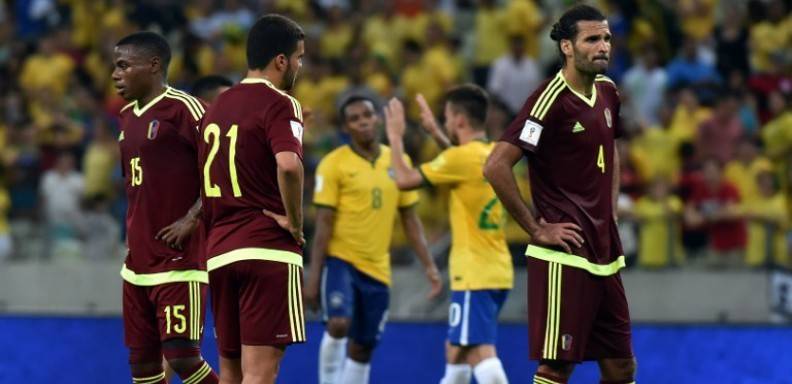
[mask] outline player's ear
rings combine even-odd
[[[160,72],[162,71],[161,64],[161,60],[160,58],[156,56],[152,56],[150,60],[150,67],[151,73],[155,73]]]
[[[566,39],[562,39],[560,42],[560,46],[562,51],[565,55],[567,55],[571,56],[573,51],[572,42],[571,40]]]
[[[278,54],[275,58],[276,69],[280,71],[286,71],[288,68],[289,61],[287,56],[286,55],[281,53],[282,54]]]

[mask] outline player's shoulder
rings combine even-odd
[[[189,113],[192,118],[197,121],[202,117],[206,110],[204,103],[199,99],[185,92],[172,87],[168,87],[164,94],[164,101],[168,104],[169,108],[173,108],[179,110]]]
[[[618,94],[618,88],[616,84],[612,79],[604,75],[600,74],[595,77],[595,83],[599,91],[600,90],[604,90],[614,92]]]
[[[255,90],[255,92],[262,92],[266,96],[264,100],[272,105],[269,107],[277,109],[283,108],[290,109],[292,114],[301,121],[303,121],[303,115],[301,105],[297,99],[286,92],[276,87],[270,82],[264,79],[245,78],[237,86],[242,92],[244,96],[246,90]],[[251,87],[248,85],[254,85]]]
[[[320,161],[319,166],[325,166],[323,167],[334,166],[343,163],[348,157],[351,151],[350,150],[349,145],[343,145],[334,149],[325,155]]]
[[[564,91],[568,86],[560,70],[551,78],[544,81],[533,93],[528,99],[524,108],[524,113],[537,120],[543,121],[551,109],[558,104],[556,101],[563,97]]]

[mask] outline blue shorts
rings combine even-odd
[[[348,337],[363,346],[374,347],[377,343],[384,328],[387,317],[389,302],[389,287],[383,283],[361,272],[349,263],[334,257],[326,257],[322,278],[321,296],[324,322],[333,317],[339,317],[351,319]]]
[[[450,344],[458,346],[471,346],[485,344],[495,344],[497,336],[498,315],[508,295],[509,290],[503,289],[487,290],[452,291],[451,303],[449,309],[449,324],[448,339]]]

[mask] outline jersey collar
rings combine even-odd
[[[592,91],[591,98],[588,98],[584,95],[574,90],[567,82],[564,76],[562,71],[559,71],[559,75],[564,83],[564,84],[572,93],[578,97],[588,105],[593,108],[596,102],[597,94],[596,80],[592,86]]]
[[[164,92],[150,101],[144,106],[141,109],[137,100],[135,100],[133,108],[133,112],[135,116],[139,117],[152,107],[158,102],[165,97],[171,87],[166,86]]]

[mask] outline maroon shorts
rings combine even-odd
[[[123,281],[123,315],[125,334],[125,344],[131,348],[142,348],[158,346],[165,340],[179,338],[199,341],[202,335],[207,285],[202,283],[194,282],[182,282],[170,283],[152,286],[139,286]]]
[[[279,346],[305,342],[305,332],[302,293],[302,268],[296,265],[273,261],[255,260],[241,260],[210,271],[209,276],[211,288],[212,309],[215,321],[215,330],[220,355],[226,358],[235,359],[241,357],[241,345],[266,345]]]
[[[528,257],[528,294],[530,358],[534,360],[558,360],[574,362],[607,358],[633,358],[629,310],[623,286],[619,273],[604,277],[594,275],[582,269]]]

